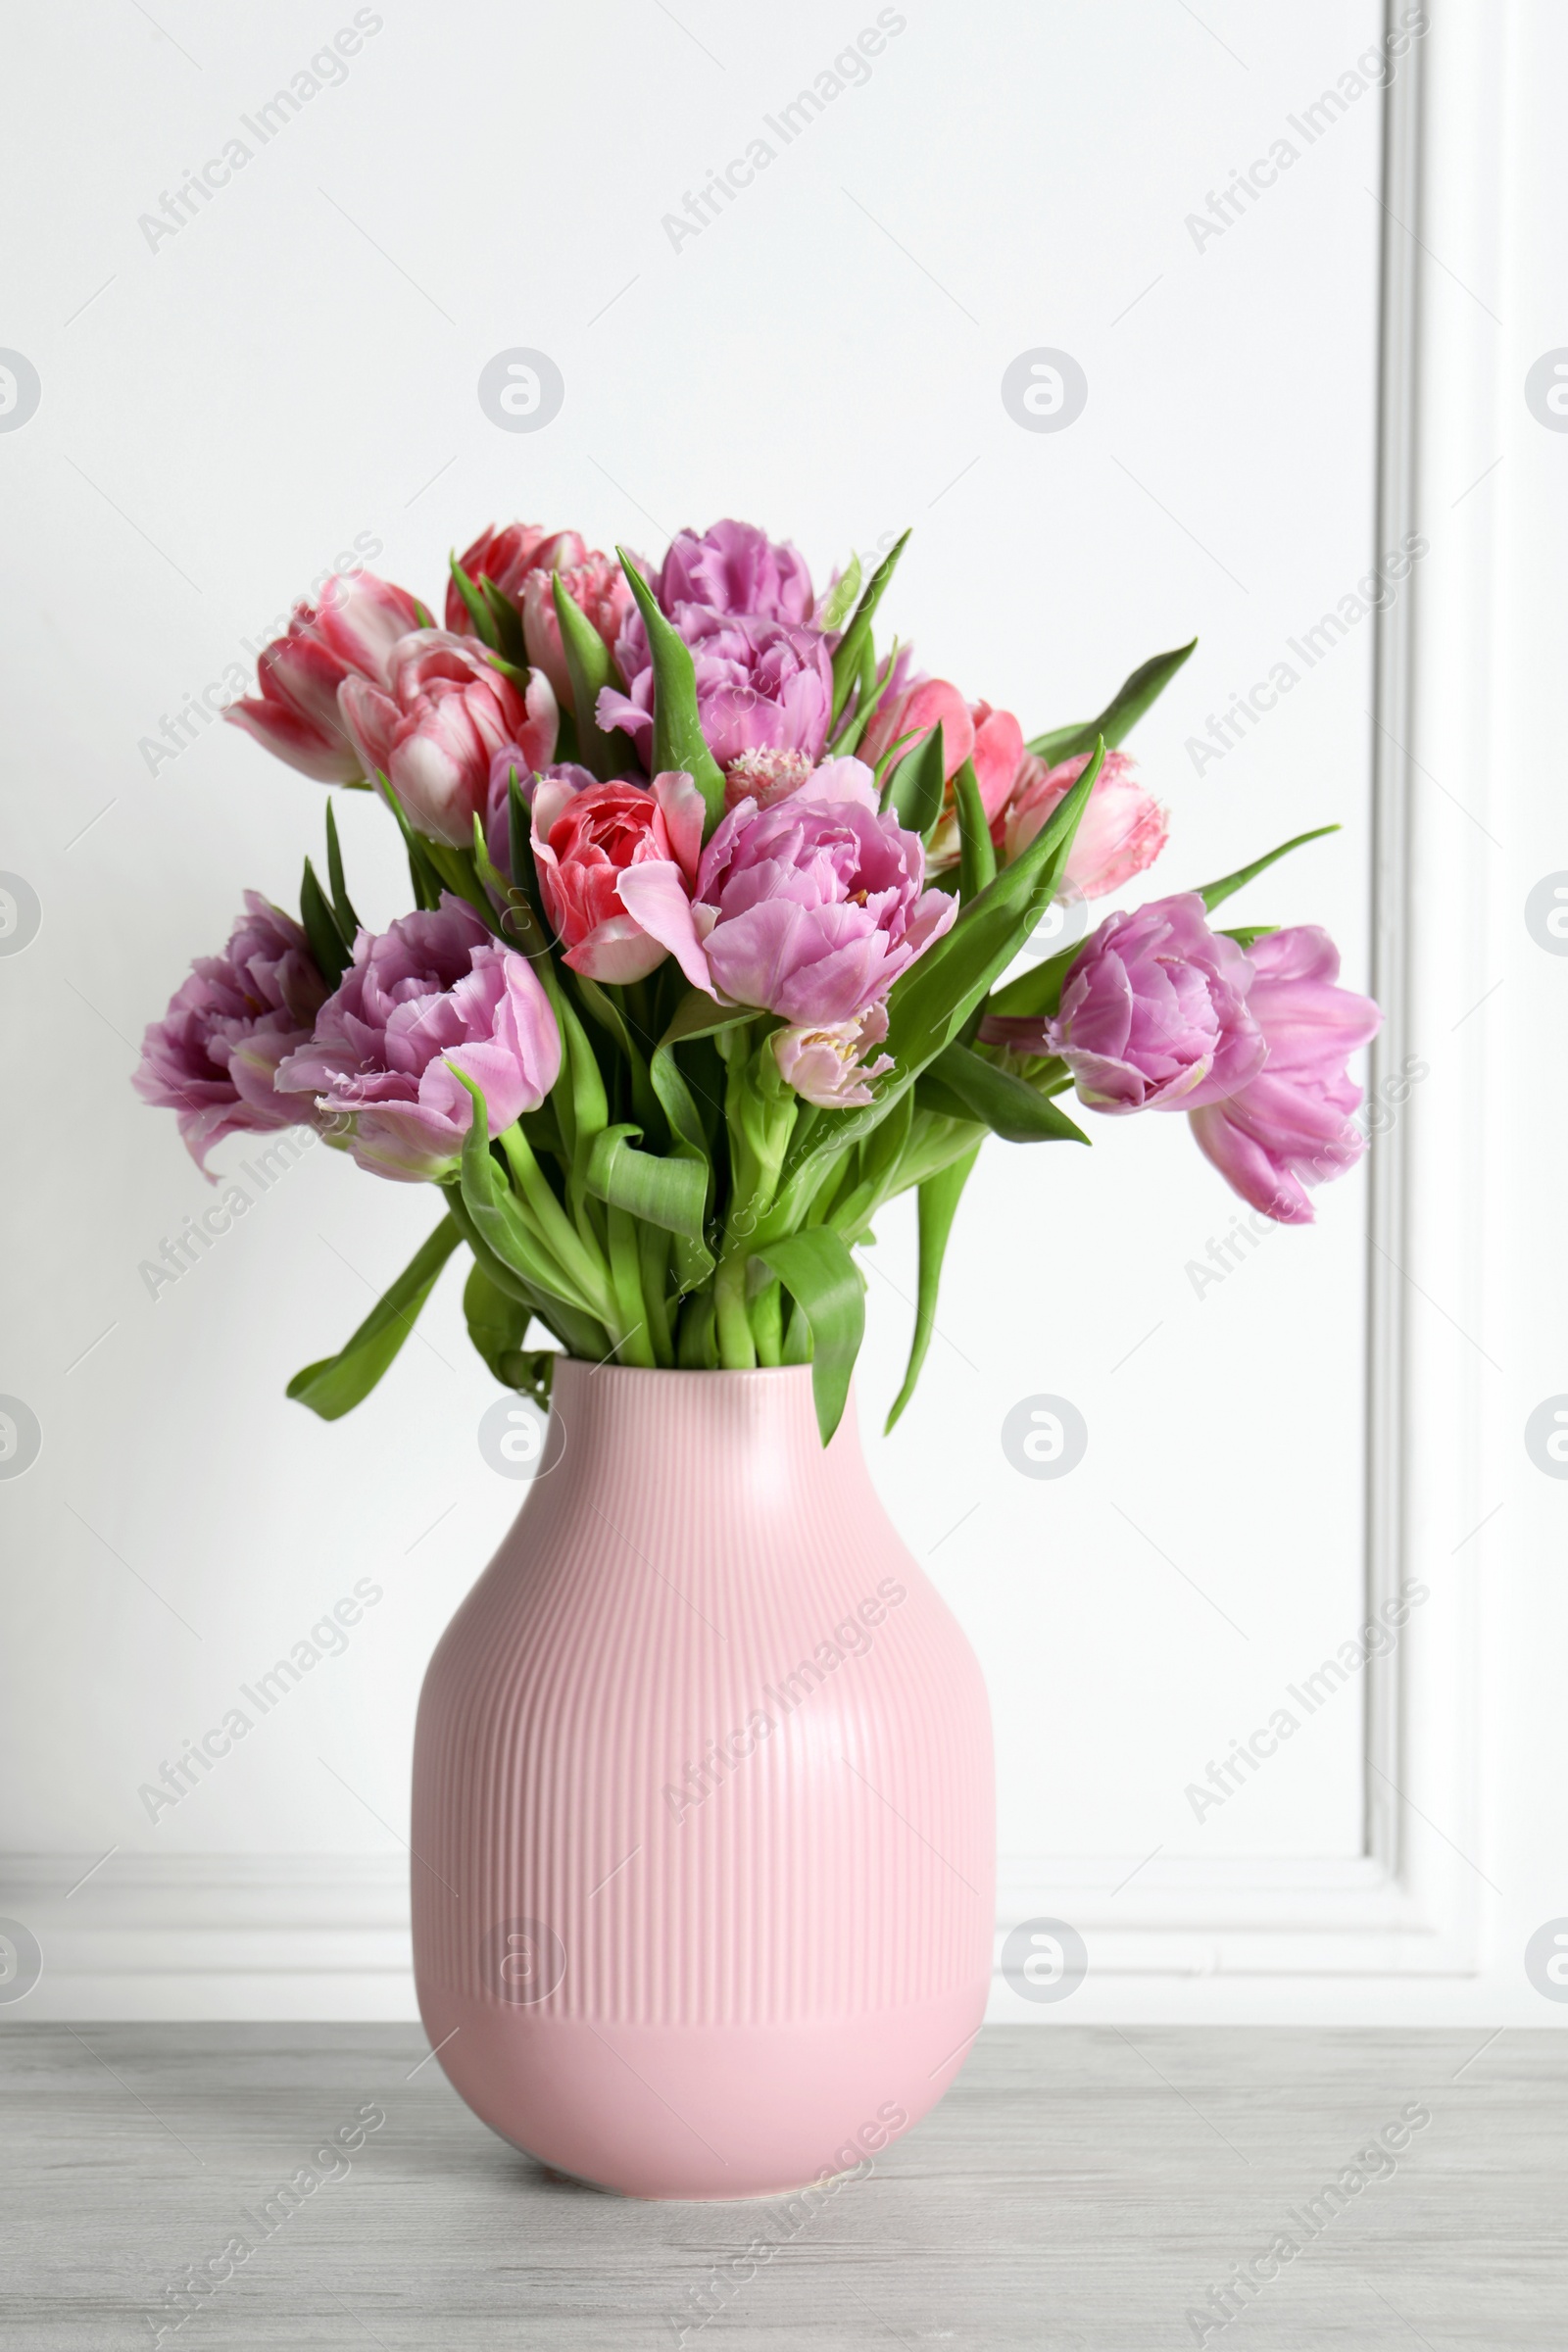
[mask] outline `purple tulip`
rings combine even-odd
[[[1254,968],[1239,945],[1208,928],[1201,897],[1189,892],[1152,903],[1133,912],[1112,914],[1098,928],[1069,969],[1056,1018],[1032,1021],[992,1017],[981,1028],[984,1042],[1019,1045],[1027,1052],[1059,1055],[1073,1074],[1079,1098],[1090,1107],[1116,1114],[1148,1109],[1191,1110],[1233,1094],[1262,1067],[1266,1042],[1248,1003]]]
[[[700,535],[684,529],[671,542],[659,576],[651,583],[662,611],[673,617],[681,605],[701,606],[720,614],[757,616],[797,623],[810,621],[813,609],[811,581],[805,561],[791,543],[772,543],[759,527],[724,518]]]
[[[197,959],[163,1019],[148,1026],[132,1085],[147,1102],[176,1111],[180,1135],[200,1167],[215,1144],[233,1132],[261,1132],[313,1121],[310,1105],[273,1092],[278,1064],[307,1041],[327,990],[299,925],[256,892],[245,893],[246,909],[221,955]]]
[[[1366,1140],[1350,1119],[1361,1101],[1361,1089],[1346,1074],[1348,1055],[1375,1036],[1382,1016],[1371,1000],[1338,986],[1339,953],[1321,928],[1300,925],[1259,938],[1248,953],[1255,973],[1248,1004],[1266,1041],[1267,1059],[1260,1073],[1223,1100],[1193,1111],[1192,1128],[1201,1151],[1242,1198],[1268,1217],[1291,1225],[1314,1220],[1303,1187],[1333,1179],[1355,1163]]]
[[[559,1075],[562,1042],[547,996],[525,957],[500,944],[466,901],[444,893],[438,910],[410,913],[379,936],[361,930],[339,990],[321,1007],[313,1037],[278,1071],[280,1089],[316,1099],[329,1141],[343,1145],[362,1168],[404,1182],[439,1179],[453,1172],[472,1119],[472,1099],[455,1072],[462,1069],[482,1091],[492,1137],[540,1104]]]
[[[956,903],[944,891],[922,891],[925,856],[918,835],[901,829],[893,812],[879,813],[869,771],[856,760],[828,762],[793,794],[763,811],[747,799],[721,820],[703,853],[694,896],[689,900],[672,864],[629,865],[618,878],[621,903],[643,928],[674,954],[690,981],[722,1000],[777,1012],[791,1025],[820,1028],[852,1020],[885,996],[895,979],[956,919]]]
[[[670,617],[693,653],[700,722],[706,742],[721,767],[748,752],[764,748],[801,751],[814,763],[825,746],[831,717],[832,666],[827,637],[813,628],[758,616],[725,614],[696,604],[681,604]],[[652,753],[654,677],[642,616],[633,611],[614,648],[627,692],[606,685],[598,700],[597,718],[603,730],[620,728],[630,737],[646,766]]]

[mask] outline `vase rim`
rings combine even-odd
[[[605,1375],[617,1383],[629,1380],[651,1380],[679,1383],[775,1383],[810,1381],[812,1366],[808,1363],[771,1367],[760,1366],[745,1369],[642,1367],[575,1357],[564,1351],[560,1352],[555,1378],[567,1365],[593,1379]]]
[[[853,1383],[832,1442],[821,1441],[810,1364],[732,1370],[668,1369],[595,1363],[589,1359],[563,1356],[553,1383],[549,1417],[554,1454],[540,1475],[581,1445],[608,1446],[614,1454],[647,1446],[662,1479],[670,1477],[674,1451],[693,1444],[699,1451],[717,1445],[728,1456],[759,1446],[807,1447],[813,1462],[825,1462],[830,1451],[842,1469],[859,1453]]]

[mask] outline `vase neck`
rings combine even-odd
[[[833,1490],[859,1494],[869,1486],[859,1446],[853,1394],[831,1445],[824,1449],[817,1427],[809,1366],[745,1371],[666,1371],[597,1365],[564,1356],[556,1365],[550,1432],[543,1468],[592,1499],[595,1477],[612,1469],[618,1486],[630,1478],[670,1495],[737,1494],[757,1507],[770,1497],[780,1501]]]

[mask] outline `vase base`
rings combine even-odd
[[[754,2205],[776,2204],[779,2199],[808,2190],[831,2194],[852,2181],[866,2177],[860,2166],[780,2188],[737,2192],[720,2191],[700,2198],[696,2192],[682,2192],[679,2196],[621,2188],[569,2172],[539,2157],[517,2140],[508,2141],[518,2153],[529,2158],[550,2180],[596,2195],[635,2202],[674,2202],[693,2201]],[[867,2155],[860,2163],[869,2168],[872,2160]]]
[[[824,2190],[862,2169],[932,2107],[954,2081],[983,2017],[988,1987],[982,1984],[931,2001],[836,2020],[762,2026],[666,2026],[604,2023],[535,2014],[526,2007],[426,1989],[422,2006],[425,2028],[453,2085],[485,2124],[535,2161],[592,2188],[651,2200],[739,2201]]]

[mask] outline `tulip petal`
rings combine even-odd
[[[671,860],[648,860],[624,869],[618,878],[621,904],[644,930],[673,956],[690,984],[716,998],[717,992],[694,918],[693,907],[679,867]]]
[[[363,759],[339,729],[330,738],[279,701],[259,697],[236,700],[224,709],[224,719],[245,731],[270,752],[309,777],[323,783],[358,781],[365,773]]]
[[[597,981],[622,985],[644,979],[665,959],[666,947],[630,914],[612,917],[598,924],[564,954],[564,959],[569,967]],[[649,870],[647,865],[627,872]]]

